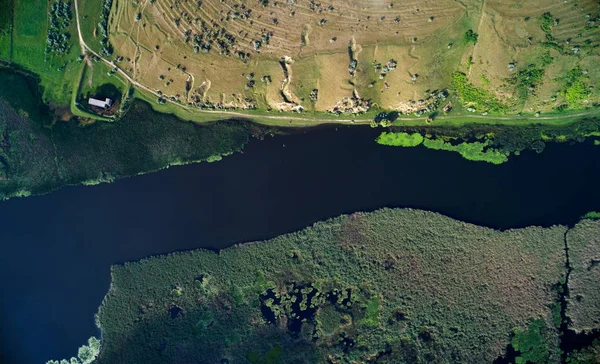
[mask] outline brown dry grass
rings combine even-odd
[[[353,36],[359,45],[368,46],[370,51],[359,55],[361,71],[366,72],[375,56],[379,62],[398,58],[402,67],[390,75],[394,88],[386,89],[380,81],[375,88],[384,92],[374,100],[390,106],[397,102],[399,90],[404,86],[410,87],[408,71],[418,60],[410,56],[412,39],[416,37],[421,44],[435,32],[448,28],[465,14],[465,9],[454,1],[426,2],[413,1],[400,3],[385,1],[333,1],[311,10],[309,2],[280,3],[262,7],[254,0],[245,4],[252,12],[248,20],[226,20],[227,14],[240,9],[235,1],[204,1],[198,9],[195,1],[173,1],[159,0],[152,4],[146,1],[127,3],[120,0],[117,4],[112,23],[112,40],[119,55],[131,59],[130,63],[123,62],[120,66],[138,81],[151,88],[161,90],[167,95],[184,94],[185,83],[168,74],[167,68],[182,63],[200,86],[202,80],[211,80],[211,87],[207,95],[211,101],[249,97],[272,107],[283,101],[279,92],[282,76],[278,62],[281,57],[287,55],[296,59],[292,68],[295,74],[291,84],[291,91],[304,101],[305,107],[312,108],[308,99],[311,89],[318,88],[320,97],[314,108],[318,110],[330,109],[343,98],[352,96],[353,89],[348,72],[348,42]],[[233,50],[251,53],[250,62],[245,64],[234,56],[223,57],[214,49],[207,54],[194,54],[191,45],[183,42],[185,32],[190,30],[192,35],[202,31],[195,20],[187,24],[185,20],[186,13],[192,19],[218,24],[237,38]],[[245,75],[253,72],[258,76],[269,75],[274,80],[271,85],[248,91]],[[256,52],[251,42],[266,32],[273,32],[270,43]],[[358,94],[379,95],[367,89],[367,78],[360,75]],[[175,80],[168,88],[157,77],[162,73]],[[133,20],[138,12],[142,13],[142,21]],[[416,94],[429,87],[418,86]],[[415,91],[404,92],[415,99]],[[306,45],[302,45],[303,32],[307,38]],[[323,26],[317,23],[322,19],[328,20]],[[428,17],[434,17],[434,21],[428,22]],[[396,17],[400,17],[400,23],[395,22]],[[273,19],[277,19],[277,25],[273,24]]]
[[[509,103],[515,91],[505,82],[512,74],[506,65],[513,60],[524,68],[539,51],[545,36],[535,19],[547,10],[562,20],[553,29],[553,36],[562,43],[583,33],[578,42],[590,39],[597,43],[600,34],[598,30],[582,31],[586,21],[584,14],[595,12],[595,1],[585,0],[576,5],[548,0],[532,2],[491,0],[481,1],[381,1],[333,0],[316,6],[308,0],[280,2],[270,1],[266,7],[254,0],[242,3],[235,0],[157,0],[153,5],[147,0],[132,2],[117,0],[111,24],[111,37],[117,53],[132,60],[119,65],[130,75],[148,87],[161,90],[168,96],[185,94],[185,75],[167,76],[175,80],[168,88],[158,81],[158,75],[168,73],[167,68],[181,63],[193,79],[195,88],[208,79],[212,85],[206,95],[208,101],[240,106],[239,100],[250,99],[261,108],[276,108],[284,102],[280,92],[283,79],[279,58],[289,56],[295,60],[290,91],[305,109],[322,111],[330,109],[344,97],[350,97],[354,91],[385,109],[395,109],[411,100],[423,99],[426,90],[449,88],[451,72],[458,69],[469,72],[471,83],[495,93]],[[220,55],[215,43],[209,53],[194,54],[192,40],[195,35],[207,33],[202,28],[202,22],[214,31],[222,29],[236,38],[228,56]],[[541,93],[527,101],[526,110],[548,109],[558,104],[548,100],[562,88],[554,80],[564,77],[566,70],[548,71],[542,83]],[[348,71],[348,43],[352,38],[363,49],[358,55],[359,65],[355,76],[351,77]],[[373,70],[372,62],[385,63],[390,59],[398,61],[398,67],[382,81]],[[471,28],[481,34],[476,46],[462,44],[462,34]],[[257,84],[262,76],[270,76],[273,81],[270,85],[255,85],[254,90],[247,87],[249,73],[255,73]],[[270,43],[255,51],[253,43],[267,33],[271,34]],[[319,88],[319,99],[315,104],[309,100],[310,91]],[[245,63],[236,57],[237,52],[249,53],[251,59]],[[252,10],[247,19],[232,19],[232,15]],[[590,74],[590,85],[600,81],[600,75]],[[560,59],[565,64],[578,63],[578,58]],[[473,65],[468,70],[464,63],[473,55]],[[411,74],[420,74],[417,82],[411,82]],[[133,20],[139,12],[142,16],[140,21]],[[532,37],[535,41],[529,45],[527,37]]]

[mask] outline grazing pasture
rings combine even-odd
[[[68,105],[71,97],[73,82],[76,82],[79,69],[79,65],[76,60],[80,52],[74,40],[77,33],[75,28],[74,21],[70,21],[67,27],[61,30],[69,33],[70,37],[62,43],[65,51],[57,53],[53,52],[46,53],[50,28],[51,6],[55,1],[37,0],[26,1],[22,0],[3,0],[0,19],[12,17],[12,22],[7,33],[4,23],[0,24],[0,60],[9,63],[15,64],[20,67],[39,75],[43,92],[43,101],[55,105]]]
[[[548,111],[590,107],[600,101],[598,90],[594,87],[600,80],[600,73],[592,66],[599,56],[600,38],[598,4],[593,1],[583,1],[576,4],[544,0],[538,2],[506,1],[450,1],[420,2],[333,0],[322,3],[312,0],[282,2],[265,0],[237,1],[146,0],[129,2],[114,0],[108,25],[117,63],[128,75],[170,100],[203,108],[232,109],[301,110],[361,113],[372,107],[408,113],[426,109],[418,106],[430,97],[430,91],[451,88],[453,72],[460,71],[467,75],[467,81],[508,107],[504,109],[476,110],[495,113]],[[585,70],[585,78],[578,86],[585,90],[576,104],[567,102],[564,80],[568,71],[577,66]],[[532,67],[539,69],[538,77],[531,80],[522,72]],[[394,64],[394,69],[382,71],[390,61]]]

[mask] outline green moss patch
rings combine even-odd
[[[376,140],[377,143],[382,145],[393,146],[412,147],[417,146],[423,143],[424,137],[419,133],[414,133],[412,134],[400,132],[383,132]]]

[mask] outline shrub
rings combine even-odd
[[[483,161],[495,164],[502,164],[508,160],[508,154],[493,148],[489,148],[490,141],[482,142],[476,142],[470,143],[464,142],[457,145],[453,145],[442,140],[438,139],[425,139],[423,143],[424,146],[431,149],[438,150],[453,151],[459,153],[464,159],[475,161]]]
[[[461,72],[455,71],[452,75],[452,84],[455,91],[463,103],[474,105],[478,111],[493,111],[500,112],[504,111],[508,108],[495,98],[493,94],[486,90],[478,88],[468,82],[467,75]]]
[[[565,97],[568,104],[572,107],[579,105],[582,101],[586,99],[589,93],[586,84],[580,80],[577,80],[568,87],[565,91]]]
[[[546,34],[550,34],[551,32],[551,27],[554,23],[554,19],[551,13],[547,12],[543,13],[538,19],[540,23],[540,27]]]
[[[464,43],[468,43],[473,42],[471,43],[476,44],[478,40],[478,34],[476,33],[471,29],[470,29],[466,31],[466,32],[463,36],[463,41]]]
[[[523,331],[516,329],[514,331],[514,336],[512,339],[511,343],[514,349],[520,353],[515,360],[516,364],[526,364],[524,363],[538,364],[547,363],[550,356],[550,352],[548,347],[547,340],[544,336],[545,324],[542,319],[537,319],[530,323],[527,330]]]

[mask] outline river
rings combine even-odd
[[[221,249],[236,243],[267,238],[302,228],[314,222],[341,214],[387,207],[411,207],[435,211],[469,222],[504,229],[531,225],[574,224],[584,212],[600,209],[600,192],[596,186],[600,177],[600,148],[589,143],[571,145],[550,143],[543,153],[525,152],[500,166],[464,160],[458,154],[418,148],[383,147],[372,142],[379,131],[361,127],[321,128],[308,132],[251,141],[244,151],[217,162],[174,167],[155,173],[95,186],[68,187],[46,195],[0,202],[0,240],[4,249],[0,259],[0,273],[3,278],[0,306],[4,362],[41,363],[48,359],[73,356],[89,336],[98,334],[93,317],[110,285],[110,265],[153,255],[195,248]]]

